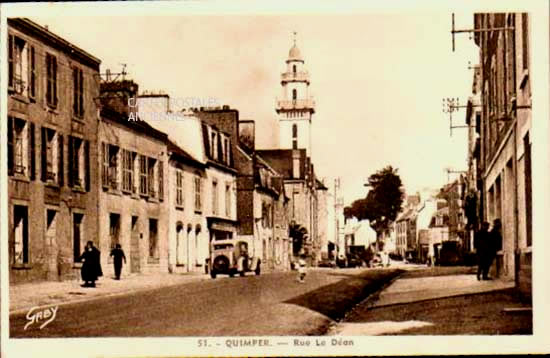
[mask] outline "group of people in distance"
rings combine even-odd
[[[95,287],[95,282],[99,277],[103,276],[100,260],[100,252],[94,245],[92,241],[88,241],[84,251],[80,258],[82,263],[81,272],[81,277],[84,282],[83,287]],[[113,256],[113,260],[116,280],[120,280],[122,266],[122,262],[126,263],[126,258],[120,244],[116,244],[109,256]]]
[[[474,236],[474,246],[476,250],[478,263],[477,278],[479,280],[492,280],[489,276],[489,271],[493,261],[495,259],[497,252],[502,249],[502,238],[501,229],[502,225],[500,219],[495,219],[493,223],[493,228],[489,231],[490,224],[487,222],[482,222],[480,229]]]

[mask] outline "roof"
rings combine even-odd
[[[101,60],[76,46],[59,36],[51,32],[45,27],[41,26],[27,18],[9,18],[8,21],[9,26],[25,32],[51,46],[68,54],[72,57],[98,70]]]
[[[156,129],[151,126],[146,122],[140,119],[134,120],[128,120],[128,116],[124,114],[118,112],[108,107],[103,107],[101,110],[100,115],[102,119],[107,119],[111,121],[127,127],[154,138],[164,141],[168,141],[168,136],[167,134]]]
[[[172,153],[171,154],[176,156],[181,160],[189,164],[199,168],[204,168],[204,164],[200,162],[194,158],[188,153],[169,138],[167,139],[167,143],[168,151]]]
[[[288,61],[303,61],[300,50],[298,48],[295,43],[292,48],[289,51]]]
[[[328,189],[324,184],[324,183],[320,181],[320,180],[316,178],[315,181],[316,179],[316,189],[319,190],[328,190]]]

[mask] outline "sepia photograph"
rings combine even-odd
[[[544,242],[548,200],[549,50],[548,4],[537,0],[524,8],[427,6],[385,7],[379,3],[307,6],[237,3],[154,2],[63,3],[2,5],[2,113],[2,184],[2,356],[141,357],[149,356],[296,355],[535,353],[550,349],[536,340],[544,334],[548,286],[544,273],[548,244]],[[544,255],[534,260],[534,246]]]

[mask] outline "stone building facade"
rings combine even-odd
[[[155,271],[160,272],[167,272],[168,246],[168,219],[167,182],[168,174],[167,135],[153,128],[144,121],[129,119],[133,109],[128,106],[128,99],[136,97],[138,86],[131,81],[115,81],[101,83],[101,120],[99,124],[98,145],[99,186],[100,188],[98,210],[99,216],[98,228],[99,248],[101,252],[102,262],[108,265],[112,264],[111,250],[117,244],[121,245],[126,254],[128,264],[123,267],[123,274]]]
[[[80,257],[86,241],[91,240],[97,243],[98,166],[97,141],[97,108],[94,100],[99,94],[99,72],[100,60],[28,19],[13,18],[8,20],[8,59],[7,128],[8,148],[7,152],[8,170],[8,236],[10,283],[16,283],[44,280],[60,280],[74,277],[79,274]]]
[[[495,275],[505,279],[514,280],[524,293],[530,295],[531,289],[532,210],[531,199],[531,152],[532,138],[531,134],[530,39],[530,21],[528,13],[501,13],[497,14],[478,14],[474,16],[475,29],[504,28],[497,31],[475,33],[475,43],[479,46],[481,80],[481,115],[479,119],[480,135],[479,167],[481,173],[483,205],[483,219],[492,222],[496,219],[500,219],[502,223],[502,246],[493,269]]]
[[[176,273],[204,272],[204,263],[209,254],[209,243],[205,213],[203,209],[205,200],[204,187],[206,180],[206,164],[192,157],[189,153],[169,139],[168,146],[168,152],[170,157],[167,181],[167,187],[169,211],[168,230],[169,246],[168,255],[169,271]]]

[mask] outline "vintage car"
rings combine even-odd
[[[212,242],[211,250],[210,269],[210,274],[213,279],[219,274],[227,274],[231,277],[238,273],[242,276],[244,276],[246,272],[253,272],[257,275],[260,275],[261,260],[256,257],[251,257],[248,252],[248,244],[246,241],[228,240],[221,240]]]

